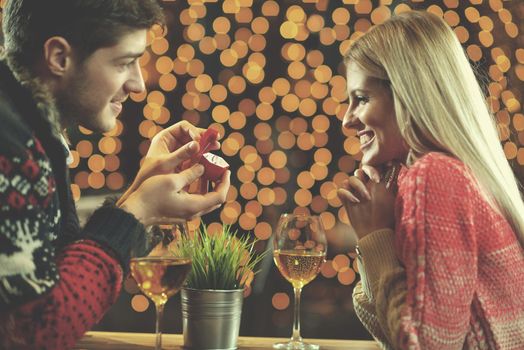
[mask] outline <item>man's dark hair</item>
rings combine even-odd
[[[10,59],[15,60],[20,64],[30,67],[38,60],[42,58],[43,45],[47,39],[53,36],[60,36],[65,38],[78,53],[80,59],[84,59],[98,49],[115,45],[123,35],[133,30],[142,29],[148,29],[154,24],[164,25],[164,19],[163,12],[157,0],[8,0],[3,12],[2,24],[4,35],[4,46],[5,52]]]

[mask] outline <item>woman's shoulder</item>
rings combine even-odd
[[[458,166],[464,168],[465,166],[463,162],[451,155],[441,152],[430,152],[417,159],[410,167],[415,168],[441,167],[443,166],[448,167],[452,167],[454,168]]]
[[[469,172],[467,166],[460,160],[451,155],[440,152],[429,152],[418,159],[411,165],[407,168],[406,175],[416,173],[432,174],[434,175],[439,174],[443,175],[450,174],[466,174]]]
[[[404,169],[399,180],[399,187],[419,184],[423,184],[425,188],[435,186],[449,188],[456,186],[462,186],[471,184],[474,178],[468,167],[460,160],[448,154],[440,152],[429,152],[418,159],[412,164]]]

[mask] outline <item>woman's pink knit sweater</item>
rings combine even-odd
[[[395,231],[387,229],[373,232],[358,241],[362,257],[360,261],[361,280],[354,290],[353,298],[357,314],[366,327],[386,348],[405,349],[524,349],[524,251],[507,220],[488,204],[468,169],[462,162],[440,153],[429,153],[401,173],[398,182],[396,225]]]

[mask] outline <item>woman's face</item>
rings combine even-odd
[[[393,98],[389,87],[381,80],[367,75],[357,64],[350,62],[347,67],[347,88],[349,99],[349,106],[343,120],[343,127],[355,129],[360,140],[360,148],[363,154],[362,163],[373,166],[378,166],[392,160],[405,162],[408,152],[408,148],[402,137],[396,121]]]

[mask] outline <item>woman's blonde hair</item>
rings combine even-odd
[[[491,206],[505,216],[524,247],[524,206],[515,177],[502,149],[494,119],[487,107],[484,96],[462,47],[451,28],[440,18],[427,12],[411,11],[398,15],[375,27],[354,42],[345,57],[345,63],[354,62],[369,75],[389,82],[394,100],[396,117],[402,136],[414,154],[419,156],[432,151],[442,151],[452,155],[466,164],[471,170]]]

